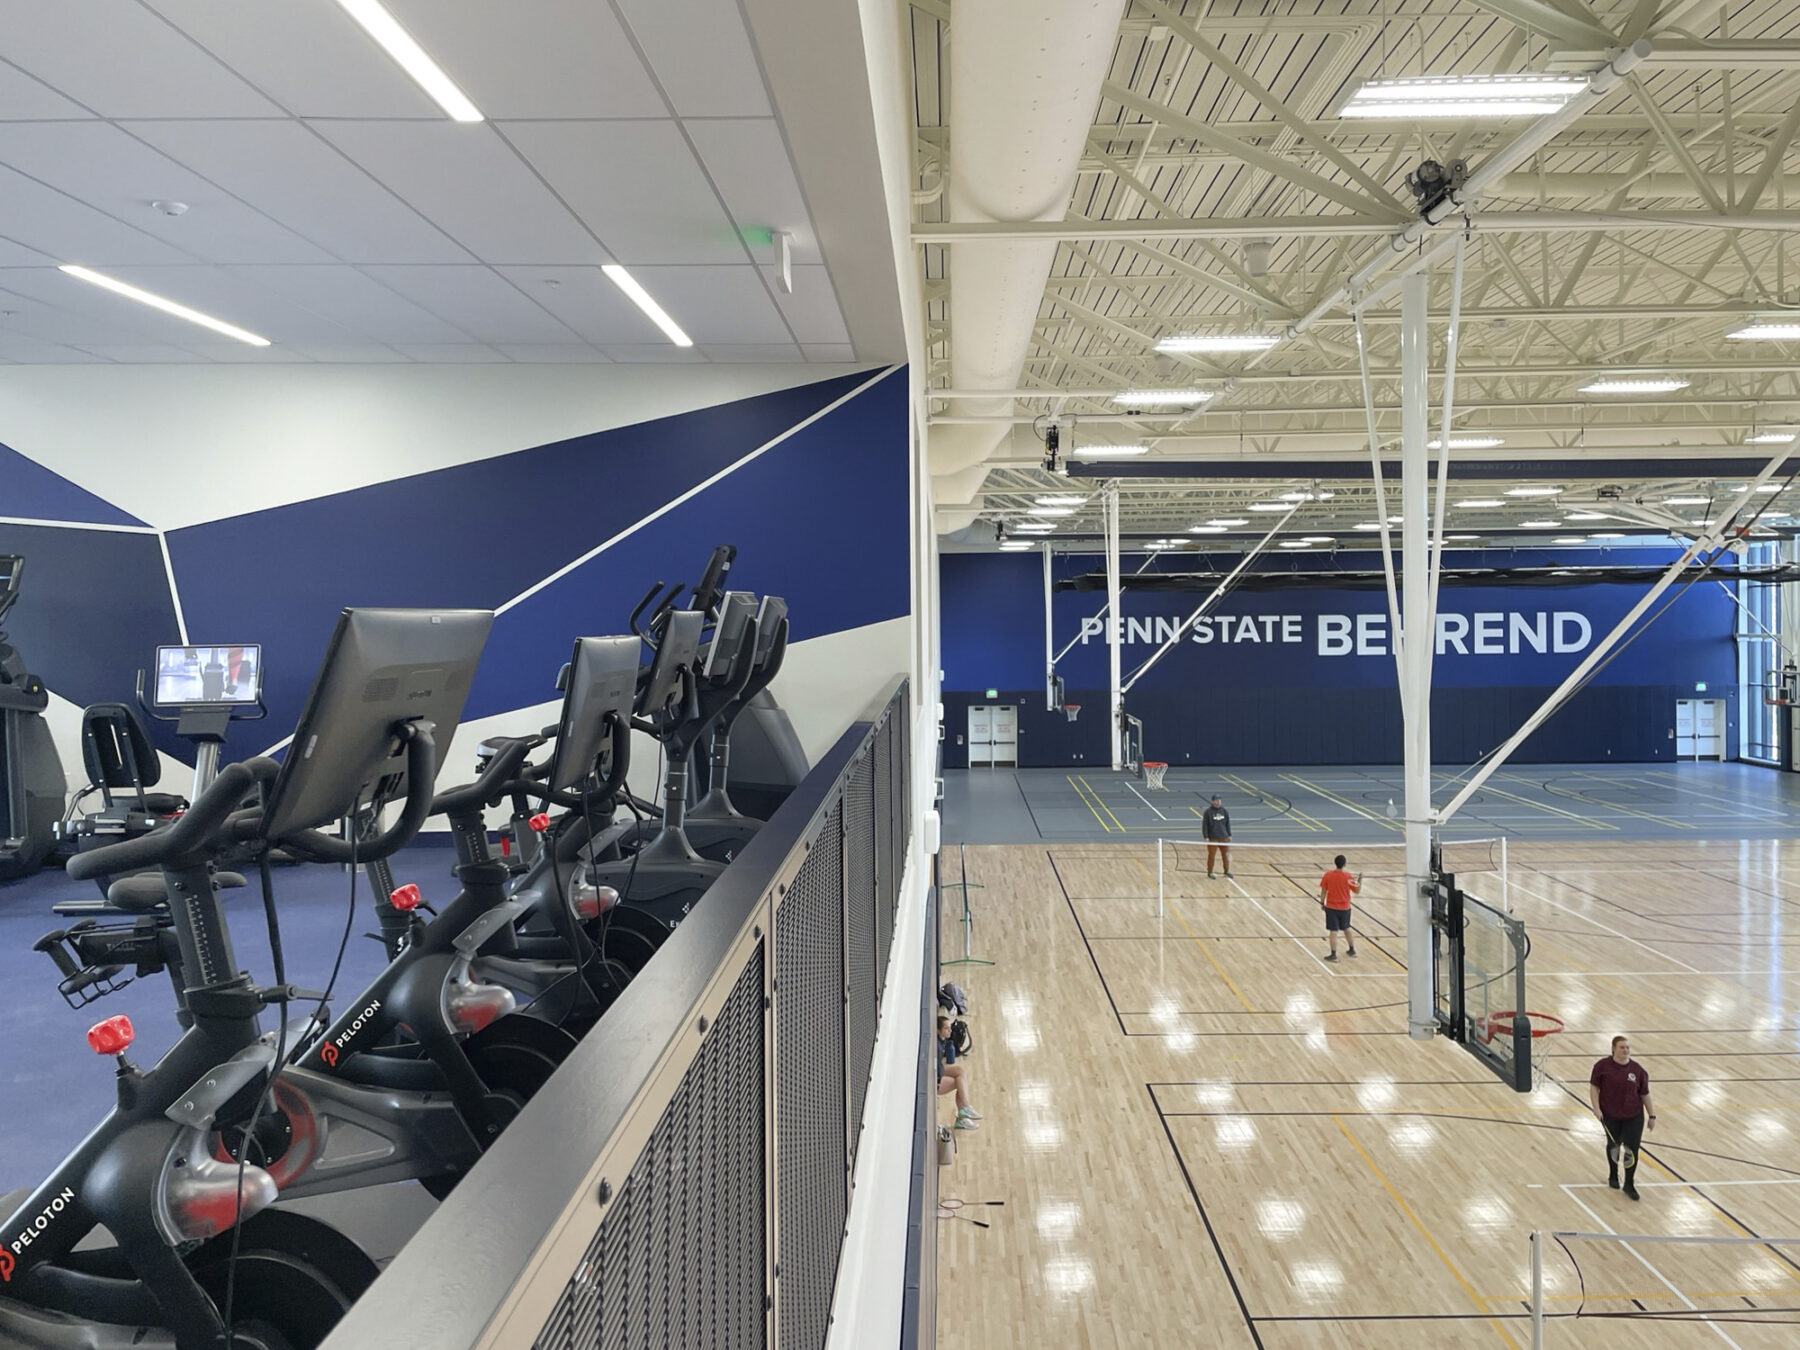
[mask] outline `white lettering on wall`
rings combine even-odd
[[[1496,612],[1479,612],[1474,615],[1474,650],[1476,654],[1501,654],[1505,651],[1503,626],[1506,615]]]
[[[1379,656],[1387,654],[1387,616],[1379,613],[1363,613],[1356,616],[1356,653],[1360,656]]]
[[[1554,650],[1559,653],[1585,650],[1591,642],[1592,629],[1586,617],[1577,612],[1559,611],[1554,614]],[[1572,625],[1578,630],[1579,636],[1566,638],[1565,631],[1567,625]]]
[[[1466,616],[1453,613],[1440,613],[1437,617],[1437,633],[1436,650],[1438,655],[1444,654],[1449,646],[1453,646],[1459,655],[1468,655],[1468,650],[1465,639],[1469,631],[1469,622]]]
[[[1323,656],[1340,656],[1350,654],[1355,648],[1351,637],[1352,623],[1350,616],[1333,614],[1320,614],[1318,623],[1317,654]]]
[[[1520,644],[1521,636],[1538,653],[1546,652],[1546,614],[1541,611],[1536,613],[1534,623],[1528,623],[1525,615],[1515,612],[1510,615],[1508,648],[1511,653],[1518,653],[1521,649]]]

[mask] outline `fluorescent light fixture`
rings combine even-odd
[[[1579,392],[1602,394],[1648,394],[1674,392],[1688,387],[1690,381],[1677,377],[1597,377],[1581,387]]]
[[[1243,526],[1249,523],[1246,518],[1212,518],[1206,522],[1210,525],[1228,527],[1236,527]]]
[[[1556,486],[1523,486],[1506,490],[1506,495],[1514,497],[1548,497],[1560,494],[1564,489]]]
[[[1382,530],[1382,524],[1379,522],[1360,522],[1353,526],[1354,530],[1372,532]]]
[[[1266,513],[1273,512],[1286,512],[1296,509],[1293,505],[1277,502],[1271,503],[1253,503],[1247,509],[1252,512]]]
[[[1197,525],[1189,527],[1189,533],[1198,534],[1221,534],[1227,532],[1228,527],[1221,524],[1211,524],[1209,525]]]
[[[252,346],[265,347],[272,345],[268,339],[163,297],[81,266],[66,264],[58,268],[63,273]]]
[[[1687,496],[1664,499],[1662,505],[1670,506],[1706,505],[1711,501],[1711,497],[1699,496]]]
[[[1336,494],[1329,491],[1314,492],[1302,491],[1290,491],[1279,495],[1282,501],[1297,502],[1332,499]]]
[[[1451,450],[1472,450],[1496,448],[1505,444],[1504,438],[1493,436],[1451,436],[1449,443]],[[1442,447],[1442,439],[1433,439],[1427,443],[1428,449],[1437,450]]]
[[[1142,445],[1088,445],[1079,447],[1069,452],[1072,458],[1081,459],[1125,458],[1146,455],[1150,447]]]
[[[1302,541],[1306,543],[1317,544],[1332,543],[1336,541],[1333,536],[1303,536]]]
[[[453,120],[466,124],[484,121],[484,116],[378,0],[337,0],[340,5]]]
[[[1166,338],[1156,343],[1155,350],[1162,353],[1246,353],[1266,351],[1278,345],[1282,339],[1275,335],[1231,334],[1210,334]]]
[[[1462,118],[1539,116],[1557,112],[1588,85],[1585,77],[1535,74],[1481,74],[1364,81],[1338,111],[1340,118]]]
[[[1701,520],[1690,520],[1688,524],[1701,527],[1710,527],[1715,523],[1710,519],[1703,519]]]
[[[1005,540],[999,546],[1002,551],[1021,551],[1035,547],[1030,541],[1016,540]]]
[[[1392,515],[1387,518],[1387,522],[1391,525],[1400,524],[1404,523],[1404,517],[1399,515]]]
[[[1287,541],[1282,541],[1279,546],[1285,549],[1305,549],[1312,546],[1309,542],[1302,540],[1291,540]]]
[[[1566,517],[1569,522],[1601,521],[1611,518],[1603,513],[1591,512],[1569,512]]]
[[[1216,396],[1213,392],[1204,390],[1149,389],[1123,391],[1111,397],[1114,404],[1136,407],[1165,406],[1188,406],[1208,402]]]
[[[1800,434],[1790,430],[1772,430],[1757,433],[1745,439],[1747,444],[1786,444],[1794,442]]]
[[[1479,539],[1481,536],[1470,534],[1445,535],[1446,542],[1457,541],[1467,541]]]
[[[1070,507],[1035,506],[1028,509],[1027,514],[1036,517],[1067,517],[1076,514],[1076,508]]]
[[[1085,496],[1078,494],[1050,494],[1035,497],[1036,504],[1047,506],[1078,506],[1086,500]]]
[[[1025,520],[1016,522],[1009,527],[1013,532],[1020,533],[1047,534],[1053,532],[1057,527],[1057,523],[1052,521]]]
[[[1737,340],[1800,341],[1800,323],[1757,321],[1747,326],[1725,334],[1727,339]]]
[[[1459,501],[1456,505],[1460,508],[1477,509],[1498,508],[1507,504],[1503,501],[1498,499],[1472,499]]]
[[[1616,540],[1625,538],[1627,536],[1622,533],[1608,532],[1610,533],[1597,533],[1589,535],[1588,538],[1592,540]]]
[[[692,347],[692,340],[661,307],[623,266],[616,264],[605,264],[601,269],[677,347]]]
[[[1553,539],[1552,542],[1559,545],[1575,545],[1583,543],[1587,541],[1581,536],[1564,536]]]
[[[1520,528],[1529,529],[1547,529],[1559,527],[1562,522],[1555,520],[1536,520],[1520,522]]]

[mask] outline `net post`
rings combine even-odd
[[[1157,864],[1158,914],[1159,920],[1165,916],[1164,845],[1163,839],[1159,836],[1157,840]]]
[[[1508,860],[1508,843],[1507,836],[1501,835],[1500,842],[1501,896],[1503,911],[1509,914],[1514,913],[1510,895],[1510,874]]]
[[[1531,1299],[1530,1303],[1531,1333],[1530,1342],[1531,1350],[1543,1350],[1544,1340],[1544,1280],[1543,1257],[1544,1233],[1540,1230],[1533,1230],[1530,1234],[1530,1253]]]

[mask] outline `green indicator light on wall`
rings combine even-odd
[[[989,689],[985,691],[985,697],[991,699],[995,699],[999,696],[997,689]]]

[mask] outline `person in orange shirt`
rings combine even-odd
[[[1348,956],[1356,956],[1356,950],[1350,924],[1352,909],[1351,895],[1360,891],[1361,873],[1353,876],[1345,870],[1346,857],[1338,854],[1334,859],[1333,869],[1323,873],[1320,884],[1320,896],[1325,915],[1330,952],[1325,960],[1337,961],[1337,934],[1341,931],[1345,934]]]

